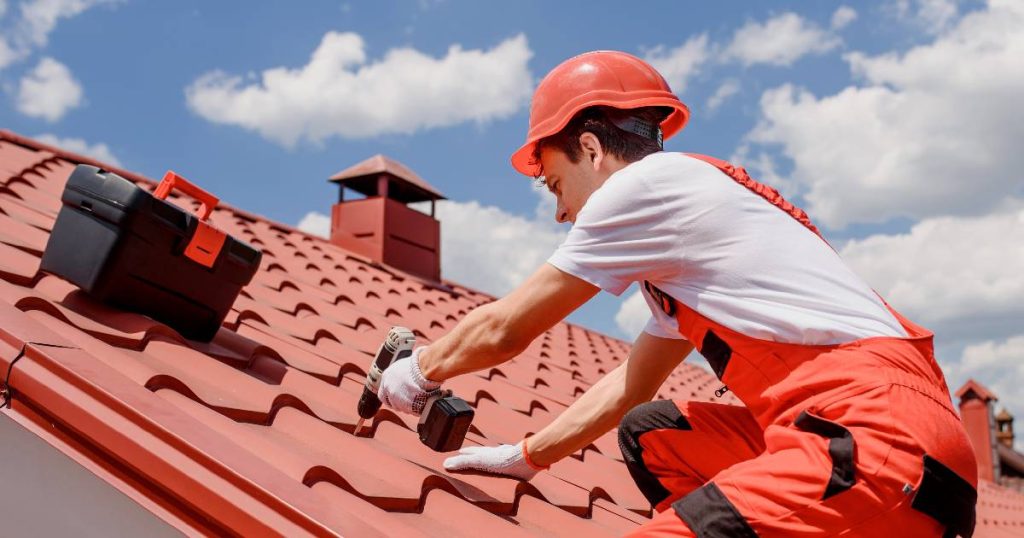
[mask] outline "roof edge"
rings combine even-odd
[[[116,475],[120,479],[109,484],[130,497],[143,497],[162,506],[159,517],[169,510],[175,517],[167,523],[244,529],[257,533],[334,535],[339,528],[363,535],[379,534],[372,524],[345,510],[325,511],[300,483],[285,498],[270,494],[260,483],[282,481],[275,470],[265,468],[254,455],[234,450],[232,459],[222,457],[230,442],[208,434],[208,427],[171,406],[153,407],[156,395],[8,303],[0,300],[0,340],[25,352],[11,368],[14,357],[0,356],[0,366],[11,371],[12,410],[7,415],[21,414],[20,425],[32,420],[32,414],[41,417],[64,443],[50,445],[82,464],[84,458]],[[75,438],[61,433],[74,432]],[[211,511],[222,516],[211,518]]]

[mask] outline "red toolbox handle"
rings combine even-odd
[[[198,200],[201,204],[198,214],[201,220],[198,225],[193,236],[184,251],[185,256],[209,268],[213,267],[226,239],[226,234],[205,222],[219,202],[218,198],[190,182],[172,171],[168,171],[154,192],[153,196],[164,201],[172,190],[176,189]]]
[[[154,192],[154,197],[165,200],[172,190],[176,189],[198,200],[201,204],[198,214],[201,220],[207,220],[212,211],[219,203],[219,199],[208,192],[204,190],[172,171],[168,171]]]

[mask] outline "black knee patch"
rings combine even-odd
[[[744,517],[721,491],[715,483],[709,482],[672,504],[676,513],[699,538],[757,538],[757,534]]]
[[[625,415],[618,429],[619,446],[628,470],[640,490],[654,507],[671,494],[646,467],[642,458],[642,448],[639,442],[640,436],[653,430],[666,429],[693,430],[691,425],[671,400],[658,400],[636,406]]]

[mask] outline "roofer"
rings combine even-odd
[[[514,169],[540,180],[557,196],[557,221],[574,223],[565,241],[542,267],[506,297],[473,310],[448,334],[385,370],[379,392],[387,406],[418,414],[428,394],[452,376],[493,367],[518,355],[537,337],[602,290],[618,295],[638,281],[653,315],[624,363],[601,379],[549,425],[516,445],[466,448],[444,463],[449,470],[473,469],[530,479],[536,472],[577,451],[618,424],[620,447],[631,475],[658,513],[635,533],[639,536],[751,537],[756,536],[970,536],[974,527],[977,475],[975,457],[934,357],[931,332],[901,316],[849,269],[802,211],[737,167],[711,157],[662,151],[662,142],[682,130],[690,113],[655,69],[638,58],[621,52],[597,51],[571,58],[547,74],[534,93],[526,142],[511,158]],[[679,400],[649,401],[669,374],[696,346],[717,376],[746,406]]]

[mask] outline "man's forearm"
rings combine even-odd
[[[544,263],[538,270],[513,292],[499,300],[476,308],[458,323],[453,331],[431,344],[420,356],[420,367],[424,376],[431,380],[442,381],[460,374],[476,371],[505,362],[517,355],[535,339],[597,293],[598,287]]]
[[[460,374],[481,370],[505,362],[521,352],[519,343],[510,341],[507,336],[507,328],[497,312],[496,303],[491,303],[477,308],[468,314],[453,330],[422,351],[419,358],[422,372],[426,378],[435,381],[442,381]]]
[[[547,466],[583,448],[617,425],[624,415],[635,405],[651,399],[653,393],[627,395],[625,382],[626,372],[625,362],[601,379],[553,421],[530,438],[527,443],[531,461],[538,466]]]
[[[627,360],[596,383],[550,424],[529,439],[527,446],[532,462],[541,466],[547,466],[579,450],[616,426],[625,414],[636,405],[651,400],[673,369],[694,349],[686,340],[665,339],[642,333],[635,342]]]

